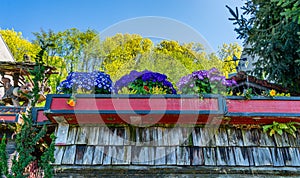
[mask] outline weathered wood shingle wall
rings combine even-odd
[[[270,167],[279,167],[287,166],[296,168],[300,166],[300,142],[298,133],[296,138],[286,134],[271,137],[264,133],[259,129],[244,130],[236,128],[203,128],[197,127],[193,128],[183,127],[170,128],[156,127],[136,128],[138,127],[119,127],[111,128],[104,126],[78,126],[69,128],[66,137],[66,143],[56,145],[55,158],[56,158],[55,165],[58,167],[62,166],[69,167],[91,167],[115,165],[152,166],[223,166]]]

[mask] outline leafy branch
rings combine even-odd
[[[298,127],[300,126],[300,123],[296,122],[280,123],[274,121],[272,124],[266,125],[265,125],[262,127],[264,132],[269,132],[270,137],[271,136],[277,133],[277,134],[282,135],[284,131],[285,132],[286,132],[292,135],[292,136],[296,138],[296,134],[297,128]]]

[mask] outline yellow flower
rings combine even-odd
[[[74,107],[76,103],[77,102],[73,99],[69,99],[67,102],[68,105],[72,107]]]
[[[276,91],[272,89],[272,91],[271,89],[269,93],[271,97],[274,97],[276,95]]]

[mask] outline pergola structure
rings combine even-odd
[[[13,56],[7,45],[1,35],[0,36],[0,89],[2,86],[5,90],[1,90],[1,97],[5,96],[6,97],[2,98],[2,103],[3,101],[5,105],[8,104],[13,104],[12,99],[11,97],[15,98],[18,97],[18,101],[26,100],[26,97],[14,96],[12,96],[12,92],[11,91],[16,88],[19,87],[19,88],[28,84],[31,86],[34,86],[34,83],[32,79],[33,76],[30,73],[31,70],[34,70],[35,67],[40,67],[33,62],[30,62],[26,54],[24,54],[24,56],[25,62],[16,62],[16,61]],[[47,86],[47,81],[50,75],[55,73],[56,68],[49,66],[42,66],[45,68],[44,73],[47,77],[43,80],[45,81],[40,81],[39,88],[40,86],[41,95],[43,95],[46,90]],[[3,85],[7,85],[8,83],[9,87]],[[8,95],[8,90],[10,90],[10,92]]]

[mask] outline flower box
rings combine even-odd
[[[270,124],[274,121],[279,122],[289,122],[293,121],[300,122],[300,97],[278,97],[270,98],[272,97],[255,96],[248,100],[241,96],[227,96],[226,99],[225,116],[229,117],[229,123],[234,124]]]
[[[5,106],[0,106],[0,122],[7,123],[17,123],[19,120],[21,116],[21,114],[25,112],[26,110],[26,108],[24,107]]]
[[[52,94],[47,96],[45,111],[46,116],[54,123],[61,122],[63,120],[69,124],[135,124],[139,125],[148,124],[205,124],[210,118],[223,116],[224,114],[223,98],[219,95],[206,95],[202,98],[196,95],[105,95],[101,94],[91,95],[80,94],[76,95],[76,105],[73,107],[67,104],[68,101],[71,95],[65,94]]]
[[[32,118],[35,124],[40,125],[46,124],[50,124],[50,121],[49,120],[44,113],[45,108],[43,107],[36,107],[32,108]]]

